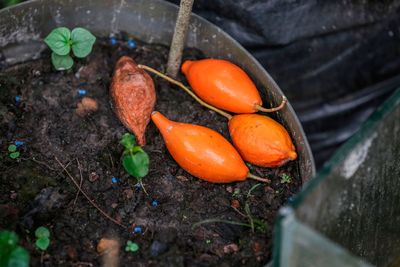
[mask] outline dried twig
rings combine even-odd
[[[82,188],[83,178],[82,171],[79,160],[78,159],[77,157],[76,159],[78,166],[78,167],[80,174],[80,182],[79,187]],[[74,201],[73,204],[75,206],[77,200],[79,195],[80,191],[78,190]]]
[[[34,162],[38,164],[42,165],[48,168],[49,170],[56,171],[55,169],[51,167],[46,163],[38,160],[34,157],[32,156],[33,157],[27,159],[30,159]]]
[[[72,176],[68,171],[65,166],[61,163],[57,157],[55,158],[58,163],[66,173],[67,175],[72,181],[78,189],[87,199],[91,204],[94,207],[105,217],[109,220],[122,227],[126,229],[127,227],[110,216],[105,212],[88,196],[82,189]]]

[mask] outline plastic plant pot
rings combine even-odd
[[[400,240],[400,199],[399,195],[400,177],[400,108],[400,88],[381,106],[374,113],[354,136],[342,146],[318,174],[305,185],[302,192],[298,194],[290,205],[281,209],[279,218],[276,223],[275,228],[273,266],[324,266],[328,267],[337,266],[399,266]]]
[[[169,45],[171,41],[178,7],[170,3],[158,0],[117,1],[100,0],[78,1],[56,0],[33,0],[0,11],[0,69],[25,61],[39,58],[44,50],[48,49],[42,39],[55,27],[64,26],[72,29],[77,26],[86,28],[98,37],[108,37],[113,34],[124,32],[136,39],[149,43]],[[282,91],[262,66],[238,43],[216,26],[196,15],[192,15],[187,40],[187,47],[199,49],[208,57],[228,59],[242,67],[251,77],[255,82],[262,96],[265,106],[277,106],[281,101]],[[286,128],[292,137],[298,154],[297,166],[302,184],[315,174],[314,160],[302,127],[289,102],[286,107],[277,113],[277,118]]]

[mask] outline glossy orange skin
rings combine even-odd
[[[229,131],[234,145],[237,149],[244,160],[255,165],[263,167],[277,167],[281,166],[290,160],[295,160],[297,157],[297,153],[295,152],[295,148],[289,135],[285,128],[280,124],[271,118],[257,114],[240,114],[232,117],[229,122]]]
[[[151,116],[152,120],[160,131],[163,137],[168,150],[174,159],[181,167],[194,176],[209,182],[218,183],[226,183],[246,180],[249,170],[236,150],[224,137],[215,131],[205,127],[191,124],[174,122],[168,119],[159,112],[154,112]]]
[[[238,66],[226,60],[216,59],[204,59],[202,60],[192,61],[188,60],[184,62],[181,68],[194,92],[202,99],[209,104],[221,109],[235,113],[253,113],[257,112],[256,105],[262,106],[262,101],[259,93],[256,87],[248,75]]]

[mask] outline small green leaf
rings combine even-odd
[[[136,153],[137,154],[128,153],[123,155],[123,165],[126,171],[131,175],[137,178],[141,178],[147,175],[148,174],[149,164],[149,158],[147,154],[143,150]]]
[[[9,154],[9,156],[11,159],[15,159],[19,157],[20,156],[20,152],[16,151],[17,152],[13,152]]]
[[[17,150],[17,146],[15,145],[9,145],[8,147],[8,151],[11,152],[15,152]]]
[[[71,33],[69,29],[65,27],[61,27],[54,29],[44,40],[44,41],[50,48],[55,54],[62,56],[68,55],[70,51],[71,47],[70,46]]]
[[[128,150],[132,150],[133,148],[136,144],[135,136],[129,133],[125,133],[122,137],[120,143]]]
[[[13,250],[9,257],[8,264],[7,266],[12,267],[29,267],[29,254],[25,248],[18,246],[17,248]]]
[[[52,62],[54,67],[58,70],[65,70],[70,69],[73,65],[73,59],[68,55],[60,56],[53,52],[51,56]]]
[[[291,183],[291,177],[287,174],[283,174],[281,177],[281,182],[282,184],[286,183],[287,184]]]
[[[138,244],[131,241],[127,241],[127,244],[125,248],[125,251],[135,252],[139,250],[139,248]]]
[[[38,238],[35,243],[38,248],[42,250],[46,250],[48,247],[50,243],[50,239],[48,238]]]
[[[92,47],[96,40],[96,37],[87,30],[83,28],[77,28],[73,29],[71,34],[72,44],[72,50],[75,56],[79,58],[83,58],[90,54],[91,50],[92,52]]]
[[[49,238],[50,236],[50,232],[46,227],[40,226],[42,227],[38,227],[35,232],[35,236],[38,238]]]
[[[18,240],[18,236],[13,232],[5,230],[1,231],[0,232],[0,245],[3,246],[8,246],[13,247],[17,245]]]

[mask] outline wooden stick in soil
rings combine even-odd
[[[167,70],[167,74],[175,78],[177,76],[181,62],[182,57],[182,53],[184,46],[189,24],[191,12],[194,0],[181,0],[180,4],[180,8],[178,14],[177,19],[168,57]]]
[[[119,222],[110,216],[99,207],[83,190],[79,185],[68,171],[65,166],[61,163],[57,157],[55,158],[58,163],[63,169],[66,173],[68,177],[69,177],[80,192],[85,196],[92,206],[96,208],[101,214],[109,220],[125,229],[128,227],[124,225]]]

